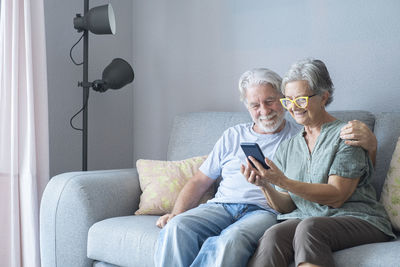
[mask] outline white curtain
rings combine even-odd
[[[39,204],[44,187],[49,178],[47,78],[46,73],[46,57],[43,0],[1,0],[0,37],[0,169],[0,266],[16,267],[21,266],[40,266],[39,239]]]

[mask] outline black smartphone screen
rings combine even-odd
[[[257,160],[265,169],[269,169],[270,168],[265,162],[265,157],[262,152],[260,148],[257,143],[241,143],[240,145],[245,154],[247,158],[250,156],[251,156]],[[256,168],[254,164],[249,160],[251,165],[255,168]]]

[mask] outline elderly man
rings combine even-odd
[[[156,225],[162,229],[159,237],[154,258],[156,266],[245,266],[256,248],[258,240],[267,229],[276,223],[277,212],[268,206],[267,202],[260,188],[246,181],[240,171],[241,164],[246,163],[246,157],[240,147],[240,142],[257,142],[266,158],[273,158],[275,151],[281,142],[291,137],[299,131],[299,126],[284,119],[285,111],[279,101],[282,96],[280,92],[281,77],[270,69],[259,68],[245,72],[241,77],[239,83],[240,95],[254,122],[236,125],[226,130],[217,142],[208,157],[197,172],[184,187],[179,195],[172,212],[159,218]],[[369,151],[370,156],[375,160],[376,144],[376,138],[366,125],[357,121],[351,121],[342,129],[342,138],[349,139],[348,144],[361,146]],[[220,175],[222,178],[215,197],[206,203],[197,207],[199,200]]]

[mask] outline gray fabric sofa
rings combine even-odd
[[[159,230],[155,225],[158,216],[136,216],[132,214],[138,207],[141,192],[136,169],[113,170],[63,173],[52,178],[46,188],[41,202],[40,227],[41,260],[43,267],[134,266],[153,266],[153,253]],[[170,136],[167,160],[180,160],[209,153],[216,141],[225,129],[235,124],[251,121],[247,112],[202,112],[179,115],[175,118]],[[373,181],[379,196],[400,131],[400,113],[384,113],[374,114],[363,111],[338,111],[331,113],[338,118],[344,120],[358,119],[367,123],[376,135],[379,143],[375,176]],[[334,253],[337,266],[400,266],[400,239],[385,243],[368,244],[339,251]]]

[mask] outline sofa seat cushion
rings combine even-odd
[[[107,262],[94,261],[92,265],[94,267],[121,267],[113,264],[105,263]]]
[[[335,264],[335,266],[347,266],[378,267],[395,266],[399,266],[400,244],[400,236],[397,232],[397,239],[392,241],[379,243],[374,243],[353,247],[346,249],[337,251],[333,253]],[[289,267],[295,267],[292,261]]]
[[[87,256],[92,259],[120,266],[153,266],[153,258],[155,246],[160,229],[156,226],[156,222],[159,216],[134,216],[116,217],[108,219],[95,223],[89,230],[88,237]],[[142,259],[146,259],[145,263]]]
[[[387,242],[367,244],[346,249],[338,251],[334,253],[335,262],[336,266],[363,266],[367,267],[388,266],[399,266],[400,244],[400,240],[397,234],[398,238],[396,240]]]

